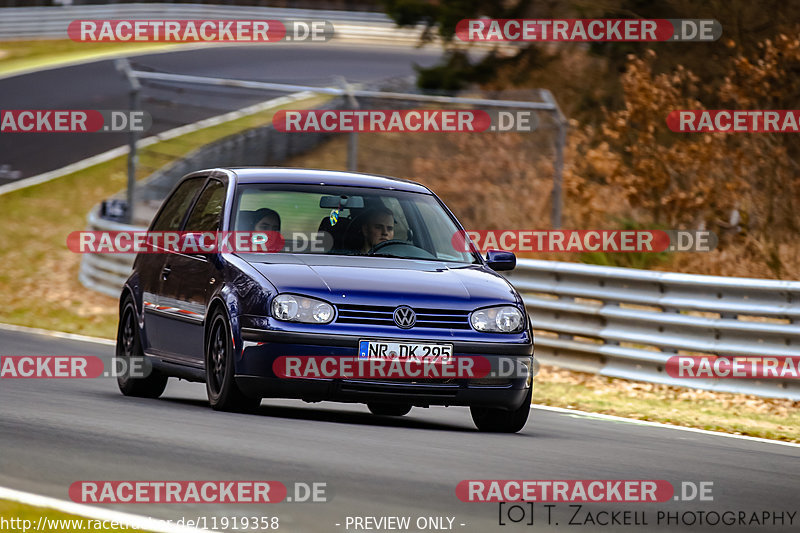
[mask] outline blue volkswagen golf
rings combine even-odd
[[[376,415],[402,416],[416,406],[468,406],[479,431],[517,432],[527,423],[533,384],[533,332],[520,295],[497,271],[514,269],[516,258],[509,252],[490,251],[486,259],[468,247],[454,246],[454,236],[464,231],[452,213],[428,188],[414,182],[366,174],[316,170],[268,168],[230,168],[199,171],[183,177],[152,220],[149,232],[265,232],[283,237],[283,247],[269,251],[240,249],[193,253],[182,250],[139,254],[121,295],[116,354],[121,357],[145,357],[153,367],[147,377],[120,375],[119,388],[126,396],[159,397],[170,376],[205,383],[210,404],[215,410],[248,411],[258,406],[262,398],[295,398],[310,401],[362,402]],[[409,379],[362,377],[289,377],[275,370],[279,358],[320,356],[353,360],[368,354],[394,354],[398,352],[439,354],[456,360],[469,357],[492,361],[511,360],[522,373]]]

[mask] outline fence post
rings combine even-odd
[[[134,194],[136,182],[137,147],[138,132],[131,128],[128,138],[129,150],[127,164],[127,192],[126,196],[127,202],[126,220],[129,224],[133,223],[134,217]],[[131,112],[138,111],[140,107],[140,95],[141,85],[139,81],[132,72],[130,64],[128,60],[123,58],[116,61],[116,69],[123,74],[129,82],[131,88],[129,94],[129,105]]]
[[[349,171],[358,171],[358,131],[354,131],[349,133],[348,144],[347,167]],[[360,107],[358,102],[353,93],[352,86],[342,77],[340,77],[340,81],[345,91],[350,109],[356,110]]]
[[[560,229],[562,221],[562,206],[563,202],[562,193],[562,186],[564,162],[564,152],[566,141],[566,122],[559,120],[558,127],[555,150],[556,150],[555,157],[554,180],[553,186],[551,224],[553,229]]]
[[[552,229],[560,229],[562,222],[562,185],[564,162],[564,151],[566,143],[566,139],[567,121],[557,104],[551,92],[546,89],[540,89],[540,93],[543,100],[553,106],[553,111],[557,124],[557,134],[555,142],[555,154],[553,184],[551,199],[551,225]]]

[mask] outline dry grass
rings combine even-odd
[[[0,500],[0,517],[10,522],[11,528],[3,531],[25,531],[25,525],[28,531],[34,531],[39,527],[40,519],[42,528],[37,531],[46,532],[71,533],[77,531],[95,530],[116,531],[131,531],[129,527],[112,527],[112,521],[105,522],[76,515],[72,515],[42,507],[37,507],[5,500]]]
[[[618,379],[566,370],[543,364],[536,379],[533,402],[542,404],[608,414],[643,420],[662,422],[691,427],[800,443],[800,402],[780,399],[770,399],[753,396],[714,392]]]
[[[31,69],[49,67],[63,63],[86,60],[124,53],[141,53],[158,51],[177,45],[168,43],[125,43],[117,42],[91,43],[75,42],[71,40],[37,40],[33,41],[19,40],[0,42],[0,75],[13,73]]]

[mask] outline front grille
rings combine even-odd
[[[336,322],[344,324],[379,325],[397,327],[392,316],[397,307],[385,306],[351,305],[339,305]],[[470,329],[469,318],[469,312],[453,310],[422,308],[412,308],[416,314],[416,322],[413,328],[466,329]]]
[[[401,394],[405,396],[447,396],[454,397],[458,394],[459,386],[452,384],[439,384],[421,385],[417,383],[412,384],[408,383],[393,383],[382,380],[381,382],[352,380],[342,381],[341,390],[345,392],[355,392],[392,395],[393,394]]]
[[[415,386],[419,385],[424,386],[438,386],[442,385],[453,386],[460,386],[460,382],[465,381],[452,378],[408,379],[392,378],[384,378],[348,378],[342,381],[345,383],[352,383],[378,385],[386,385]]]

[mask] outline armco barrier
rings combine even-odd
[[[516,270],[506,276],[522,294],[535,328],[535,355],[544,363],[597,374],[665,384],[800,400],[800,380],[700,379],[672,378],[665,372],[665,362],[673,355],[759,356],[768,355],[800,356],[800,282],[695,275],[537,260],[519,260]]]
[[[384,13],[358,12],[327,10],[295,9],[248,6],[185,4],[129,4],[4,8],[0,9],[0,39],[16,39],[67,38],[67,26],[75,19],[140,19],[240,19],[319,20],[327,20],[334,24],[334,40],[370,41],[412,45],[418,44],[423,27],[399,28]]]
[[[79,280],[84,286],[107,295],[117,298],[121,295],[121,289],[132,270],[135,254],[86,254],[82,258],[79,274]],[[96,207],[89,213],[87,231],[146,231],[146,227],[127,225],[100,218]]]

